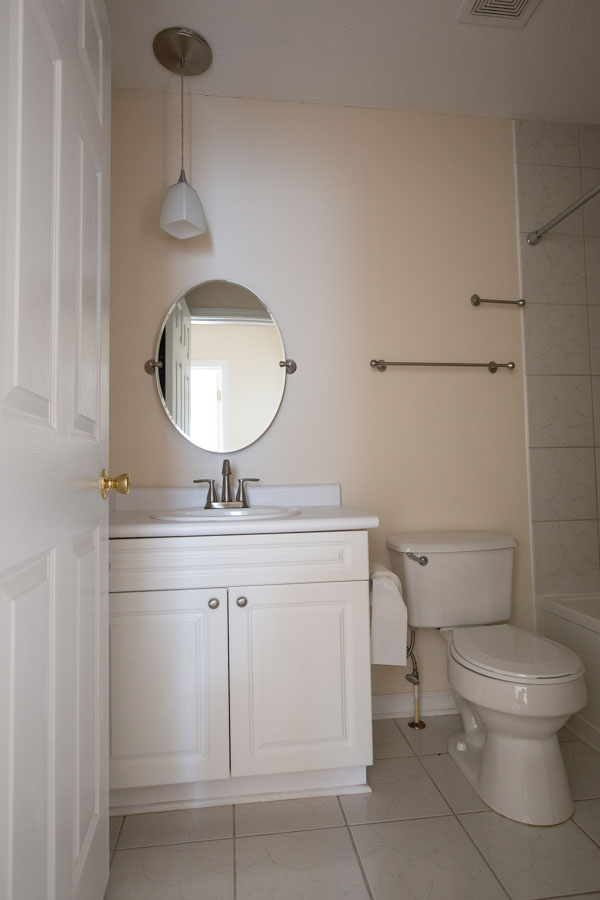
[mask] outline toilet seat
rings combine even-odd
[[[540,636],[509,625],[492,625],[488,626],[453,628],[450,654],[456,662],[468,669],[494,679],[525,684],[555,684],[580,678],[585,670],[578,656],[568,648]]]

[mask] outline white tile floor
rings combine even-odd
[[[553,828],[535,828],[514,823],[492,812],[482,803],[445,751],[449,735],[459,730],[459,716],[429,717],[425,731],[409,730],[406,719],[374,722],[375,762],[369,773],[373,794],[275,802],[132,816],[111,819],[111,847],[115,849],[106,900],[382,900],[555,900],[600,900],[600,754],[565,728],[559,735],[576,802],[574,819]]]

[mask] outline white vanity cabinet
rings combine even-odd
[[[372,761],[367,536],[366,531],[111,539],[110,561],[111,707],[111,787],[115,789],[239,779],[240,794],[264,791],[264,781],[254,784],[251,777],[364,767]]]

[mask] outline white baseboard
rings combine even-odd
[[[365,766],[358,766],[296,773],[280,773],[272,775],[242,776],[216,780],[145,787],[111,789],[110,794],[111,815],[126,815],[138,812],[155,812],[254,802],[322,796],[331,796],[372,792],[367,783]]]
[[[401,718],[412,716],[414,712],[413,693],[406,693],[376,695],[372,697],[372,719]],[[453,714],[458,712],[455,703],[453,693],[449,691],[426,691],[420,693],[420,712],[422,717]]]
[[[568,727],[578,736],[598,750],[600,750],[600,728],[578,713],[575,713],[568,722]]]

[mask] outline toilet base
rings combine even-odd
[[[479,741],[471,741],[467,732],[460,732],[449,739],[448,752],[480,797],[491,809],[508,818],[528,825],[547,826],[563,823],[573,815],[574,807],[558,740],[555,734],[543,740],[524,739],[487,732],[482,747],[475,746]]]

